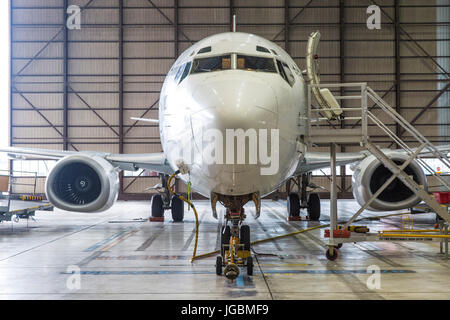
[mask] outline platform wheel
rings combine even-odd
[[[221,256],[217,256],[216,259],[216,274],[220,276],[221,275],[222,275],[223,260]]]
[[[325,253],[326,257],[329,261],[334,261],[338,258],[339,254],[339,250],[337,248],[333,248],[332,252],[334,253],[330,254],[330,250],[328,248]]]
[[[248,256],[250,257],[247,257],[246,265],[247,269],[247,275],[252,276],[253,274],[254,265],[253,264],[253,260],[252,256]]]
[[[151,202],[151,216],[153,217],[157,217],[159,218],[164,216],[164,212],[162,196],[159,194],[157,194],[153,196]]]

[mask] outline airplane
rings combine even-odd
[[[153,196],[151,203],[152,217],[162,217],[165,210],[171,209],[173,221],[184,221],[184,205],[178,197],[171,197],[168,191],[168,177],[182,168],[178,178],[192,186],[193,190],[211,200],[212,214],[217,218],[216,203],[220,202],[225,208],[225,219],[232,224],[222,227],[222,243],[227,243],[232,234],[248,242],[250,238],[250,228],[242,224],[245,218],[244,205],[254,201],[257,218],[261,210],[261,198],[277,190],[291,178],[301,176],[303,189],[287,196],[288,216],[298,216],[301,208],[307,209],[310,220],[318,221],[320,217],[320,199],[317,193],[307,191],[312,170],[330,167],[330,153],[310,152],[301,134],[307,120],[299,121],[299,117],[307,108],[307,83],[317,77],[313,65],[320,33],[312,34],[308,45],[307,59],[308,71],[301,71],[289,54],[275,43],[253,34],[238,32],[228,32],[210,36],[198,42],[183,52],[170,69],[162,87],[159,103],[159,119],[134,119],[158,124],[163,152],[148,154],[116,154],[87,151],[63,151],[7,147],[0,150],[17,159],[54,159],[58,161],[48,175],[45,188],[47,199],[58,209],[79,212],[94,212],[108,210],[118,198],[120,171],[152,170],[160,174],[161,184],[155,187],[159,192]],[[362,152],[336,153],[337,166],[354,163],[353,192],[356,199],[362,206],[392,174],[372,155]],[[390,211],[413,207],[422,200],[397,179],[368,207],[376,211]],[[205,141],[204,133],[210,132],[216,141],[230,137],[234,140],[240,134],[244,135],[240,142],[221,152],[211,148],[212,141]],[[426,179],[423,169],[413,160],[405,170],[420,184],[426,186]],[[314,92],[319,104],[331,107],[336,105],[326,92]],[[403,151],[387,149],[387,155],[396,161],[404,161],[408,158]],[[264,145],[259,143],[256,149],[249,145],[254,136],[267,139],[266,154],[262,151]],[[245,147],[243,161],[236,163],[235,158],[243,143]],[[325,109],[331,116],[342,117],[342,113]],[[274,172],[263,174],[272,165],[276,166]],[[258,149],[256,161],[250,152]],[[219,160],[224,161],[205,161],[205,158]],[[272,148],[276,141],[277,149]]]

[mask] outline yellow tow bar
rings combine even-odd
[[[181,200],[185,202],[193,209],[196,221],[196,227],[194,248],[193,255],[190,261],[192,264],[195,260],[207,257],[216,254],[217,254],[221,251],[219,250],[199,255],[197,255],[198,239],[199,227],[198,214],[196,208],[192,202],[181,195],[177,194],[173,191],[171,183],[174,177],[179,174],[179,170],[171,175],[168,181],[168,188],[171,195],[175,195]],[[324,224],[290,233],[269,238],[255,241],[250,243],[253,245],[276,240],[296,235],[314,230],[319,229],[325,228],[330,226],[330,224]],[[419,237],[423,237],[450,238],[450,236],[444,235],[417,235],[411,234],[407,235],[403,234],[383,234],[384,237],[388,236]],[[389,214],[384,216],[376,217],[377,219],[401,215],[405,213],[395,213],[393,214]],[[407,230],[403,230],[400,232],[404,232]],[[427,232],[431,232],[431,230],[427,230]],[[357,221],[365,219],[358,219]],[[420,232],[426,232],[425,231],[418,231]]]

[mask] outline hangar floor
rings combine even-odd
[[[164,223],[152,223],[140,219],[149,217],[149,202],[119,202],[107,212],[98,214],[67,213],[60,211],[36,213],[36,222],[25,222],[0,224],[0,299],[371,299],[450,299],[450,263],[439,254],[439,243],[421,243],[415,242],[346,244],[340,251],[342,256],[335,262],[329,262],[324,255],[323,230],[318,230],[254,246],[256,253],[280,255],[259,255],[255,267],[255,275],[249,278],[244,272],[233,284],[227,278],[215,276],[215,256],[190,264],[193,249],[195,224],[192,212],[185,211],[185,223],[173,223],[168,212]],[[318,224],[318,222],[287,222],[285,218],[285,201],[264,201],[260,220],[254,220],[252,216],[253,205],[247,209],[249,223],[252,229],[252,241],[295,231]],[[209,202],[197,201],[200,219],[199,254],[219,249],[218,231],[220,224],[210,214]],[[382,270],[380,290],[368,290],[366,283],[370,275],[365,272],[370,265],[377,265]],[[391,217],[366,224],[374,231],[384,229],[396,229],[400,227],[400,217]],[[340,200],[338,205],[341,218],[349,216],[359,208],[353,200]],[[415,227],[424,227],[434,223],[434,214],[415,215]],[[76,290],[69,289],[67,283],[75,284],[71,270],[80,269],[80,288]],[[327,224],[329,201],[322,201],[322,224]],[[366,216],[375,214],[368,212]]]

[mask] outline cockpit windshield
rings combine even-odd
[[[191,74],[209,72],[216,71],[227,70],[231,69],[231,55],[224,55],[220,56],[195,59],[193,62],[193,66],[192,69]]]
[[[252,56],[241,55],[237,55],[237,69],[251,71],[271,72],[275,73],[277,72],[273,58],[258,57]]]

